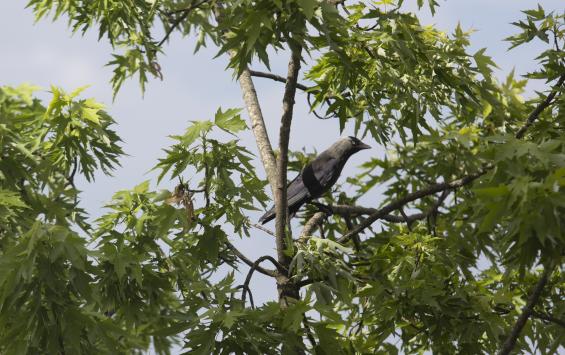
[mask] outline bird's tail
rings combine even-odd
[[[259,219],[259,223],[264,224],[274,219],[276,215],[274,207],[269,210]]]

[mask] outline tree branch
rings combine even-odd
[[[288,64],[288,70],[283,99],[283,110],[279,134],[279,156],[277,162],[277,178],[276,189],[274,192],[275,208],[276,216],[275,220],[276,248],[278,261],[286,267],[290,266],[291,258],[288,254],[287,235],[286,235],[288,211],[287,192],[287,182],[288,150],[291,124],[293,116],[293,112],[298,76],[300,65],[302,47],[289,43],[291,51],[291,57]],[[288,275],[282,275],[277,276],[277,288],[279,296],[279,302],[283,308],[288,305],[287,298],[299,298],[298,290],[293,288],[289,283]]]
[[[331,209],[334,214],[339,215],[345,218],[366,215],[370,215],[377,212],[378,209],[360,206],[352,205],[354,206],[346,205],[328,205],[328,208]],[[405,223],[406,221],[411,222],[422,219],[426,217],[427,213],[418,213],[409,216],[405,219],[404,217],[390,214],[384,215],[381,219],[393,223]]]
[[[270,73],[252,70],[250,71],[251,76],[270,79],[282,83],[286,83],[286,78],[282,77],[282,76]],[[308,104],[312,107],[313,105],[311,100],[311,96],[316,90],[303,84],[297,83],[296,85],[297,89],[307,92],[308,96],[307,97]],[[311,111],[320,119],[328,119],[336,116],[335,114],[331,114],[325,117],[320,115],[315,110]],[[336,98],[338,96],[328,95],[325,100],[326,104],[331,105],[330,99]],[[346,92],[341,94],[342,97],[348,97],[352,95]]]
[[[442,204],[449,194],[449,190],[445,190],[434,205],[426,212],[415,213],[415,214],[404,216],[398,216],[390,214],[384,215],[381,219],[393,223],[412,223],[415,221],[423,219],[435,212]],[[334,213],[345,218],[350,217],[354,217],[364,215],[370,215],[379,211],[378,209],[353,205],[327,205],[326,207]]]
[[[275,74],[258,71],[252,70],[250,70],[250,72],[251,76],[265,78],[274,80],[282,83],[286,83],[287,79],[281,76]],[[308,91],[309,90],[308,86],[298,83],[297,82],[296,87],[297,88],[304,91]]]
[[[295,286],[300,289],[301,288],[305,286],[307,286],[313,283],[321,281],[322,280],[317,280],[310,278],[306,278],[306,279],[299,281],[295,282]]]
[[[78,162],[76,157],[73,158],[73,163],[71,171],[68,177],[67,178],[67,184],[65,185],[71,185],[75,190],[76,188],[74,178],[78,169]]]
[[[309,341],[313,349],[316,349],[317,345],[314,337],[309,325],[308,318],[307,320],[306,314],[303,314],[303,322],[305,329],[306,334]]]
[[[304,226],[299,238],[301,241],[305,241],[314,231],[317,226],[321,223],[326,216],[326,212],[316,212],[308,221]]]
[[[558,81],[550,93],[545,100],[540,103],[531,113],[525,123],[519,130],[516,134],[515,137],[519,139],[523,137],[525,133],[528,129],[538,118],[542,111],[548,107],[551,103],[565,81],[565,73],[560,76]]]
[[[283,111],[279,133],[279,153],[277,169],[278,174],[277,179],[277,188],[274,193],[276,218],[275,225],[276,242],[278,261],[287,266],[290,262],[289,256],[286,253],[286,225],[288,212],[287,197],[287,178],[288,150],[291,124],[293,116],[293,112],[301,55],[302,47],[289,45],[291,46],[291,57],[288,64],[288,71],[283,99]]]
[[[266,228],[263,226],[262,225],[253,223],[253,224],[250,225],[274,237],[276,236],[274,232],[267,228]]]
[[[268,135],[260,106],[255,88],[251,76],[249,69],[244,69],[239,78],[240,86],[243,93],[243,98],[249,115],[251,120],[251,124],[252,128],[260,155],[261,160],[266,172],[267,177],[273,194],[275,194],[277,181],[277,169],[276,162],[272,147]]]
[[[242,261],[250,267],[254,267],[254,262],[253,262],[239,251],[231,242],[227,241],[226,240],[226,245],[229,249],[233,251],[236,256]],[[277,271],[263,268],[257,265],[255,268],[259,272],[263,274],[268,276],[275,277],[278,275]],[[275,263],[275,266],[279,267],[278,263]]]
[[[244,102],[251,121],[251,127],[255,138],[262,164],[264,166],[269,184],[274,195],[276,190],[277,172],[276,159],[269,138],[255,87],[251,77],[250,71],[246,65],[238,79],[243,95]],[[220,3],[215,3],[214,12],[218,24],[222,17]],[[232,57],[238,54],[233,50],[228,54]]]
[[[493,166],[489,165],[477,172],[456,180],[449,182],[435,184],[421,190],[409,194],[402,198],[396,200],[392,202],[368,216],[368,218],[362,222],[353,229],[338,239],[338,242],[343,243],[347,242],[352,236],[364,230],[377,220],[382,219],[389,214],[389,213],[402,207],[408,203],[439,192],[448,191],[469,184],[490,170]],[[405,219],[401,217],[401,221],[405,223]]]
[[[242,289],[242,294],[247,293],[249,294],[250,302],[252,309],[255,309],[255,306],[252,293],[249,287],[245,285],[240,285],[235,288],[237,289]]]
[[[205,205],[208,210],[210,203],[209,178],[209,168],[207,152],[207,142],[206,137],[204,134],[202,141],[203,145],[204,165],[204,172],[205,176],[204,181],[204,185]]]
[[[518,318],[511,331],[498,354],[499,355],[507,355],[511,353],[522,330],[533,311],[534,306],[535,306],[539,299],[542,291],[552,271],[552,267],[546,267],[540,279],[537,283],[532,293],[528,299],[527,303],[522,310],[521,314]]]
[[[560,319],[552,316],[548,314],[532,311],[531,316],[545,321],[554,323],[564,328],[565,328],[565,320]]]
[[[285,268],[272,257],[268,255],[266,255],[258,258],[255,262],[251,263],[251,266],[243,285],[243,288],[248,290],[251,279],[253,274],[255,270],[260,271],[260,267],[259,264],[264,261],[267,260],[271,261],[277,268],[280,272],[284,274],[288,273],[288,270]],[[246,300],[246,292],[243,292],[242,296],[242,300],[244,305]]]

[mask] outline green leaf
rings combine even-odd
[[[492,73],[492,67],[497,68],[499,67],[494,63],[494,62],[491,57],[484,54],[486,50],[486,48],[482,48],[473,55],[473,59],[474,58],[476,63],[479,70],[484,76],[485,78],[489,78]]]
[[[158,336],[170,336],[179,334],[190,328],[193,325],[192,322],[180,322],[172,325],[168,327],[161,328],[152,332],[153,335]]]
[[[318,0],[297,0],[297,2],[301,9],[303,10],[304,14],[308,20],[311,20],[315,12],[315,10],[318,4]]]
[[[241,109],[229,109],[224,112],[219,108],[215,115],[215,119],[214,123],[221,129],[229,133],[234,134],[240,131],[247,129],[246,123],[240,116]]]
[[[205,229],[205,233],[199,237],[198,248],[202,255],[204,257],[208,260],[213,263],[217,263],[219,256],[219,248],[222,242],[226,237],[225,233],[217,226]]]
[[[314,237],[310,237],[310,241],[316,244],[318,248],[328,247],[328,248],[332,249],[339,250],[344,253],[348,254],[353,253],[353,249],[336,242],[329,239],[325,239]]]
[[[76,89],[69,94],[69,97],[71,100],[77,97],[85,90],[91,86],[89,85],[85,85]]]
[[[0,205],[11,207],[16,207],[23,208],[28,207],[21,199],[19,194],[15,192],[8,190],[0,188]]]
[[[93,108],[83,108],[82,111],[82,116],[86,119],[96,124],[96,125],[100,125],[100,120],[98,114],[99,109]]]
[[[195,140],[203,134],[205,134],[209,132],[213,126],[212,122],[207,120],[203,121],[193,121],[192,125],[187,129],[183,136],[179,137],[184,145],[187,146],[191,145]]]
[[[299,329],[304,317],[304,314],[310,309],[309,305],[302,301],[298,301],[286,309],[284,313],[283,323],[283,327],[290,330],[295,331]]]
[[[132,191],[137,194],[143,194],[148,192],[149,188],[150,181],[148,180],[145,181],[135,186]]]
[[[476,188],[472,190],[478,195],[476,196],[483,197],[496,197],[507,196],[510,191],[507,185],[502,185],[500,186],[494,187]]]

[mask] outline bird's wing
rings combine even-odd
[[[330,188],[335,182],[341,171],[341,167],[338,160],[330,156],[325,156],[321,155],[305,167],[301,175],[304,185],[307,189],[312,197],[316,198],[320,196]]]
[[[302,205],[312,199],[320,196],[330,188],[335,182],[341,171],[342,165],[340,165],[339,160],[326,155],[322,154],[310,163],[306,165],[302,172],[293,179],[287,186],[287,205],[290,213],[295,214]],[[273,205],[259,220],[260,223],[264,224],[275,218],[275,213]]]
[[[304,184],[301,174],[299,174],[291,181],[287,187],[287,204],[290,210],[292,206],[293,206],[310,197],[310,195]]]
[[[310,195],[304,184],[302,180],[301,174],[298,174],[287,186],[287,205],[291,214],[294,214],[300,208],[302,204],[310,198]],[[260,223],[264,224],[275,218],[275,206],[272,206],[259,220]]]
[[[340,176],[342,166],[340,167],[339,160],[333,157],[320,157],[320,159],[317,159],[312,162],[313,169],[315,173],[317,179],[324,188],[325,191],[332,186],[335,181],[336,177]]]

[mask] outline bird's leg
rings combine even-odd
[[[334,215],[333,214],[333,210],[330,206],[314,201],[310,201],[310,205],[311,204],[318,208],[319,211],[324,213],[328,216]]]

